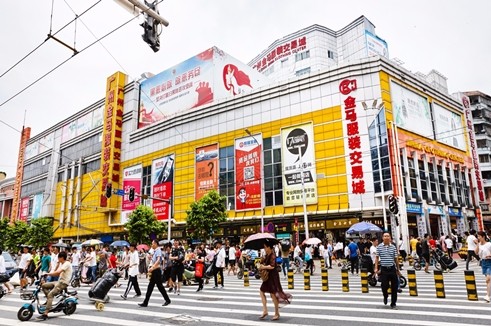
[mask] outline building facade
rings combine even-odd
[[[367,30],[374,37],[373,25],[362,17],[341,31],[334,33],[316,25],[278,41],[246,66],[214,47],[149,79],[128,83],[124,74],[118,72],[108,78],[105,98],[29,140],[26,148],[21,200],[29,207],[40,201],[40,208],[26,217],[53,216],[56,228],[55,237],[74,240],[98,237],[108,242],[125,236],[123,226],[132,210],[140,203],[152,207],[158,219],[172,222],[172,238],[186,238],[186,209],[210,189],[217,189],[227,200],[228,220],[214,235],[239,239],[262,230],[301,241],[305,232],[323,238],[342,239],[351,224],[366,220],[407,239],[409,235],[438,234],[481,228],[477,181],[462,102],[434,88],[431,84],[382,56],[367,51]],[[257,65],[266,54],[297,40],[297,45],[304,44],[312,68],[320,57],[318,44],[326,37],[336,38],[336,64],[321,66],[299,75],[290,68],[274,70],[265,77]],[[397,196],[400,209],[399,215],[390,214],[386,208],[388,195]],[[129,201],[129,188],[136,188],[137,201]],[[266,70],[281,63],[281,59],[269,62],[266,55]],[[105,196],[108,183],[115,192],[109,199]],[[290,53],[289,60],[302,52]]]

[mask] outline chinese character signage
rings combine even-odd
[[[174,154],[155,160],[152,163],[152,197],[164,199],[172,199],[173,193],[174,171],[174,167],[175,155]],[[158,220],[166,220],[172,217],[171,206],[169,202],[152,199],[152,208]]]
[[[315,161],[314,138],[313,127],[312,122],[300,125],[281,129],[283,176],[283,202],[284,206],[296,206],[303,205],[303,200],[305,199],[306,204],[316,204],[318,200],[317,191]],[[302,188],[302,181],[304,185]]]
[[[215,47],[213,47],[161,73],[142,82],[140,89],[140,100],[138,128],[144,127],[159,121],[167,120],[191,110],[195,110],[199,107],[217,100],[250,92],[255,88],[263,86],[269,83],[267,77],[261,74]]]
[[[195,153],[196,168],[195,181],[195,200],[198,200],[202,197],[209,191],[214,189],[217,190],[218,186],[218,144],[214,144],[212,145],[196,148]]]
[[[135,194],[141,194],[142,178],[142,164],[126,168],[123,171],[123,187],[124,195],[122,201],[121,224],[123,224],[127,222],[128,217],[131,213],[140,203],[140,197],[136,195],[133,201],[129,201],[129,194],[130,188],[135,188]]]
[[[19,218],[20,221],[27,221],[27,218],[29,214],[29,204],[30,198],[28,197],[26,197],[21,199],[21,204]]]
[[[21,190],[23,177],[23,173],[24,169],[23,169],[26,151],[26,146],[28,139],[29,141],[31,129],[28,127],[22,129],[21,138],[18,157],[17,168],[15,179],[13,199],[11,217],[12,222],[18,217],[20,217],[19,207],[21,206]]]
[[[254,68],[261,72],[276,62],[277,60],[282,59],[302,51],[305,51],[307,47],[307,39],[305,35],[300,37],[284,43],[278,46],[268,53],[254,64],[253,68]]]
[[[406,209],[407,213],[411,213],[422,214],[422,205],[418,203],[407,202],[406,205]]]
[[[100,207],[106,207],[110,206],[116,209],[117,200],[112,200],[112,206],[106,197],[105,190],[108,183],[110,183],[114,186],[119,185],[120,169],[122,134],[124,95],[124,89],[126,77],[123,73],[118,72],[107,78],[106,94],[103,123],[101,162],[101,173],[102,177],[101,188]]]
[[[242,211],[262,208],[262,184],[263,180],[262,171],[262,134],[257,134],[255,135],[235,140],[235,162],[236,175],[235,177],[236,187],[235,196],[236,194],[235,205],[236,211]]]

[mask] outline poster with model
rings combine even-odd
[[[195,200],[198,201],[202,197],[208,192],[213,189],[218,190],[218,144],[210,145],[196,148],[195,153]]]
[[[435,128],[436,140],[445,144],[462,150],[466,150],[463,122],[462,121],[462,115],[449,110],[433,102],[433,110],[435,118]]]
[[[174,171],[175,154],[171,154],[162,158],[154,160],[152,163],[152,203],[152,208],[158,220],[166,220],[171,218],[172,212],[172,199],[173,193]],[[171,202],[164,201],[170,199]],[[158,199],[165,199],[163,201]]]
[[[317,193],[316,173],[315,162],[314,136],[312,122],[291,127],[282,128],[281,132],[283,175],[283,206],[296,206],[303,205],[303,200],[308,204],[316,204],[318,200]],[[302,178],[304,185],[304,197],[302,193]]]
[[[128,217],[131,213],[140,203],[140,197],[135,195],[134,201],[130,201],[129,196],[130,189],[133,188],[135,189],[135,194],[141,194],[142,180],[142,173],[143,169],[141,164],[130,167],[125,168],[123,172],[123,185],[124,195],[122,199],[121,224],[123,224],[127,222]]]
[[[235,211],[241,211],[259,209],[263,208],[262,201],[262,184],[263,180],[262,165],[262,151],[263,143],[262,134],[257,134],[235,140],[235,182],[236,186],[235,193]]]

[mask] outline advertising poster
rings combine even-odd
[[[54,142],[54,133],[50,133],[39,140],[39,153],[42,153],[48,150],[53,148]]]
[[[123,189],[125,194],[122,200],[121,225],[127,222],[128,217],[131,213],[140,203],[140,197],[135,195],[134,201],[129,201],[129,194],[130,188],[135,188],[135,194],[141,194],[142,180],[142,164],[130,167],[124,169],[123,174]]]
[[[462,120],[462,116],[447,109],[433,102],[433,109],[435,125],[436,140],[445,144],[462,150],[466,150],[465,143],[464,132]]]
[[[138,129],[160,121],[164,121],[219,99],[223,99],[229,97],[250,92],[255,88],[263,86],[269,83],[266,77],[217,48],[213,47],[142,82],[140,89],[140,100],[138,124]]]
[[[33,198],[33,199],[32,218],[35,219],[40,217],[41,213],[43,197],[43,195],[41,192],[40,194],[36,194]]]
[[[196,148],[195,153],[195,160],[196,164],[195,171],[196,171],[195,178],[195,199],[196,201],[203,197],[207,192],[213,189],[218,190],[218,144],[214,144],[212,145]]]
[[[367,56],[372,56],[377,55],[389,58],[388,49],[388,47],[386,41],[367,31],[365,31],[367,50]]]
[[[21,199],[20,207],[19,220],[22,221],[27,221],[27,219],[29,212],[29,204],[30,198],[28,197]]]
[[[303,205],[304,197],[307,204],[316,204],[318,199],[317,194],[316,174],[315,163],[314,136],[312,123],[309,123],[281,129],[283,176],[283,202],[284,206],[296,206]],[[302,194],[302,173],[305,191],[305,198]]]
[[[262,134],[258,134],[252,136],[241,138],[235,140],[235,158],[236,178],[235,176],[236,187],[235,196],[236,194],[235,205],[236,211],[242,211],[262,208],[262,184],[263,180],[262,175],[262,141],[263,143]]]
[[[175,155],[171,154],[162,158],[154,160],[152,163],[152,193],[151,195],[153,198],[170,199],[173,195],[174,167]],[[168,220],[171,216],[171,207],[170,203],[153,199],[152,200],[152,208],[158,220]]]
[[[418,134],[428,138],[434,139],[434,136],[432,124],[432,118],[429,104],[427,98],[421,96],[407,89],[392,81],[391,82],[391,94],[394,116],[395,121],[398,127]]]

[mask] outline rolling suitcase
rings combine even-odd
[[[441,257],[441,261],[446,265],[449,270],[453,270],[454,269],[458,266],[457,262],[452,259],[452,258],[446,255],[444,255]]]

